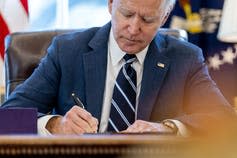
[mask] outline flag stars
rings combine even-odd
[[[218,54],[215,54],[214,57],[209,57],[208,59],[209,63],[209,67],[214,69],[215,70],[219,70],[221,64],[222,66],[223,63],[221,59],[220,61],[220,58]]]
[[[236,56],[237,53],[232,51],[234,50],[232,48],[228,48],[227,50],[222,52],[223,57],[223,61],[226,63],[233,64],[234,63],[234,59],[235,59],[237,55]]]
[[[235,47],[234,48],[232,47],[228,47],[227,50],[223,51],[222,52],[220,56],[217,52],[214,56],[208,58],[209,68],[211,68],[215,70],[219,70],[221,65],[226,64],[234,64],[234,61],[237,57],[237,44],[233,46]],[[220,58],[221,55],[224,58]]]

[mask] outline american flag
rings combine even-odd
[[[4,38],[10,33],[18,31],[22,31],[27,28],[28,24],[29,11],[28,8],[28,1],[26,0],[0,0],[0,86],[4,86],[5,85],[4,80],[3,64],[4,58]]]
[[[230,103],[237,107],[237,43],[226,43],[222,42],[217,39],[217,34],[219,29],[219,25],[222,17],[222,12],[224,0],[207,0],[209,1],[201,0],[178,0],[176,4],[173,12],[168,21],[164,27],[178,28],[187,30],[189,37],[189,41],[201,47],[202,49],[208,65],[210,74],[211,76]]]

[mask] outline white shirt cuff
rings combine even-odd
[[[53,117],[58,116],[56,115],[48,115],[38,118],[37,122],[37,126],[38,134],[42,136],[47,136],[52,135],[46,128],[46,126],[50,118],[51,119]]]

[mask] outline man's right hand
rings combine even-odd
[[[92,116],[89,112],[82,108],[79,108],[81,107],[74,105],[63,117],[61,116],[56,116],[51,118],[48,122],[46,126],[46,128],[50,133],[55,134],[75,134],[92,133],[96,133],[98,129],[98,120]]]

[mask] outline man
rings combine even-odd
[[[52,134],[71,134],[92,133],[109,131],[113,131],[125,133],[144,133],[148,132],[167,133],[186,135],[190,133],[202,133],[209,132],[210,129],[216,129],[230,117],[234,116],[233,111],[209,76],[204,61],[201,50],[195,46],[186,42],[182,42],[177,39],[162,35],[157,35],[157,31],[165,22],[176,0],[108,0],[108,7],[112,18],[111,22],[100,28],[92,28],[84,31],[56,37],[48,49],[47,55],[41,62],[39,66],[34,72],[31,77],[15,90],[3,105],[5,107],[37,107],[39,112],[38,127],[40,133],[48,132]],[[119,110],[122,105],[117,105],[115,94],[116,89],[120,89],[116,93],[120,93],[134,112],[133,123],[127,120],[126,111]],[[136,99],[132,104],[125,91],[131,92],[120,87],[120,72],[125,75],[127,80],[136,93],[132,97]],[[75,105],[70,95],[74,92],[81,100],[85,106],[85,109]],[[122,58],[126,54],[131,55],[136,55],[127,60]],[[119,124],[126,122],[127,127],[118,129]],[[129,75],[129,71],[135,74],[135,83]],[[114,111],[118,113],[119,121],[114,120]],[[48,115],[51,113],[57,115]]]

